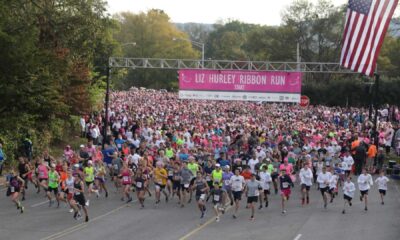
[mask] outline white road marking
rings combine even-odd
[[[46,201],[31,205],[30,207],[35,207],[43,205],[49,202],[47,199]]]
[[[294,239],[295,240],[299,240],[301,238],[302,234],[298,234]]]

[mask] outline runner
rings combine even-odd
[[[337,193],[338,181],[339,177],[336,173],[333,167],[330,167],[330,172],[331,176],[329,182],[329,188],[328,192],[329,192],[331,198],[330,199],[330,203],[332,203],[334,198]]]
[[[74,219],[78,220],[79,219],[81,215],[79,209],[83,209],[85,216],[85,222],[89,221],[88,211],[87,209],[86,202],[84,194],[84,184],[77,175],[74,178],[74,191],[73,189],[74,194],[73,198],[71,201],[71,205],[74,210]]]
[[[192,172],[192,176],[193,176],[190,182],[190,195],[188,203],[190,203],[192,199],[192,187],[196,178],[195,176],[197,176],[197,172],[201,170],[198,164],[198,163],[195,162],[195,158],[193,156],[189,156],[188,158],[189,162],[187,165],[187,168]]]
[[[88,196],[87,200],[86,205],[89,206],[89,198],[90,198],[92,193],[96,193],[97,197],[99,196],[99,192],[98,190],[93,188],[94,181],[95,177],[95,171],[93,165],[93,163],[90,159],[87,163],[87,166],[83,168],[83,174],[84,172],[86,187],[87,185]]]
[[[107,199],[108,195],[108,191],[105,182],[106,173],[106,169],[102,161],[100,160],[95,162],[95,181],[96,189],[99,191],[96,193],[99,193],[97,196],[99,196],[99,195],[102,190],[106,191],[105,192],[105,196]]]
[[[259,175],[262,188],[263,191],[261,193],[259,197],[260,202],[259,209],[262,209],[263,205],[262,206],[263,200],[265,203],[265,207],[268,207],[269,203],[268,198],[269,193],[270,195],[270,184],[272,181],[272,179],[270,173],[267,171],[268,167],[269,166],[265,165],[262,168],[261,173],[260,171]],[[263,198],[264,196],[264,200]]]
[[[38,188],[37,193],[41,192],[40,191],[40,187],[42,187],[43,188],[45,192],[47,192],[48,184],[47,185],[48,177],[48,172],[49,168],[47,164],[43,160],[39,159],[38,160],[37,164],[38,164],[37,168],[38,180]]]
[[[136,189],[136,194],[142,209],[144,208],[145,194],[145,187],[147,183],[147,179],[145,175],[143,174],[143,170],[140,168],[139,167],[134,178],[134,182]]]
[[[56,200],[57,202],[57,209],[59,206],[59,193],[58,195],[59,189],[58,190],[59,185],[60,177],[58,173],[55,170],[55,165],[53,162],[50,167],[50,171],[48,173],[48,187],[46,193],[47,191],[47,196],[49,200],[49,207],[51,207],[53,203],[52,197],[51,194],[53,191]]]
[[[342,212],[344,215],[346,211],[345,212],[346,203],[348,203],[350,207],[351,205],[352,207],[352,202],[351,202],[354,196],[354,193],[356,189],[354,184],[351,180],[351,176],[347,176],[346,180],[344,183],[343,189],[344,197],[344,204]]]
[[[308,163],[304,163],[303,166],[303,167],[300,171],[299,175],[301,188],[302,196],[302,205],[303,207],[305,203],[308,204],[309,204],[309,192],[312,185],[313,174],[310,168]]]
[[[363,168],[362,173],[358,178],[357,183],[358,181],[358,185],[360,192],[360,199],[361,203],[364,199],[365,206],[364,210],[366,211],[368,210],[367,206],[368,202],[368,192],[370,188],[373,184],[373,180],[371,175],[368,173],[366,168]]]
[[[223,193],[221,201],[222,205],[223,208],[225,209],[226,204],[229,198],[230,202],[231,207],[234,203],[232,195],[232,192],[230,184],[230,180],[231,178],[234,174],[230,171],[230,167],[229,165],[225,165],[222,177],[223,185],[222,189]]]
[[[132,198],[129,193],[131,189],[132,179],[133,172],[132,171],[128,166],[127,162],[124,162],[120,171],[119,179],[120,178],[121,178],[122,188],[122,196],[121,201],[124,201],[124,198],[126,195],[127,199],[126,203],[128,203],[132,202]]]
[[[186,162],[182,162],[182,167],[179,174],[180,178],[180,182],[181,198],[180,197],[181,202],[181,206],[183,209],[186,199],[186,194],[189,193],[191,178],[192,180],[193,175],[192,171],[191,171],[187,168],[187,164]]]
[[[288,174],[286,174],[286,169],[284,168],[282,169],[281,170],[281,174],[279,177],[280,186],[281,192],[281,204],[282,214],[286,214],[285,202],[289,200],[291,192],[291,188],[293,185],[293,184],[292,180]]]
[[[384,170],[380,170],[380,175],[375,181],[378,185],[378,189],[380,194],[381,200],[381,204],[384,205],[384,196],[386,195],[387,187],[387,182],[389,182],[389,180],[385,175]]]
[[[239,208],[243,190],[244,188],[246,183],[244,177],[240,175],[240,169],[236,169],[235,171],[235,175],[231,177],[230,182],[231,187],[234,200],[235,204],[235,211],[233,215],[233,218],[236,219],[237,217],[237,213]]]
[[[223,215],[225,211],[224,209],[224,205],[222,202],[222,200],[224,192],[221,188],[220,190],[220,185],[217,183],[215,183],[214,187],[210,192],[211,197],[212,199],[214,212],[216,216],[216,222],[219,222],[220,220],[220,211]]]
[[[160,161],[156,163],[156,167],[154,170],[154,179],[155,187],[156,207],[160,202],[160,192],[161,192],[165,195],[165,199],[167,203],[168,201],[168,195],[165,190],[166,185],[167,183],[168,175],[167,171],[163,167],[163,162]]]
[[[197,175],[197,179],[196,177],[193,187],[192,185],[192,189],[196,191],[196,200],[198,204],[198,207],[201,213],[201,217],[199,218],[204,218],[206,209],[205,205],[206,193],[209,189],[209,188],[206,181],[203,177],[201,172],[198,172]]]
[[[14,169],[13,168],[10,172],[10,175],[7,176],[7,181],[6,186],[7,184],[7,190],[6,195],[9,196],[10,196],[11,200],[16,204],[18,211],[19,209],[22,214],[24,211],[24,205],[23,207],[19,199],[19,194],[21,190],[21,188],[23,188],[25,183],[23,179],[19,176],[16,173]]]
[[[181,201],[181,178],[180,174],[181,170],[180,170],[181,168],[179,162],[176,162],[174,165],[172,181],[172,186],[173,194],[172,192],[172,197],[173,199],[174,195],[177,195],[179,200],[178,203],[182,202]]]
[[[116,187],[116,192],[118,192],[118,190],[121,184],[119,177],[123,162],[121,158],[118,156],[118,152],[114,152],[112,160],[112,166],[110,170],[110,173],[112,177],[112,181],[114,181],[115,189]]]
[[[262,188],[261,183],[257,180],[256,179],[257,175],[255,174],[253,174],[250,180],[250,181],[247,182],[245,190],[245,193],[247,197],[247,202],[248,208],[252,209],[251,210],[251,214],[250,221],[254,221],[255,220],[254,216],[255,212],[255,204],[257,203],[259,196],[259,191],[263,189]]]
[[[319,185],[319,189],[322,195],[325,209],[327,208],[327,195],[329,192],[329,186],[331,177],[331,173],[326,171],[326,166],[323,166],[322,168],[322,172],[318,174],[317,181]]]
[[[350,175],[351,173],[352,168],[354,163],[354,160],[350,153],[350,151],[346,151],[344,156],[343,159],[343,167],[345,171],[346,177]]]
[[[72,174],[72,170],[71,169],[67,169],[67,177],[64,181],[64,186],[65,186],[63,191],[66,195],[66,199],[70,207],[70,210],[69,210],[71,213],[74,212],[73,205],[72,207],[71,201],[73,200],[74,192],[74,178]]]

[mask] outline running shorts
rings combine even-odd
[[[310,186],[308,186],[305,184],[301,184],[301,190],[306,189],[306,191],[309,191],[310,190]]]
[[[361,196],[368,195],[368,190],[365,190],[361,191],[360,189]]]
[[[289,188],[287,189],[282,189],[281,192],[281,196],[288,198],[289,198],[289,197],[291,193],[291,189]]]
[[[379,193],[384,194],[382,195],[386,195],[386,190],[382,189],[379,189]]]
[[[241,200],[242,192],[243,191],[233,191],[233,193],[232,191],[233,197],[235,201],[238,200],[240,201]]]
[[[253,203],[257,203],[258,201],[258,196],[250,196],[252,197],[247,197],[247,203],[249,204]]]

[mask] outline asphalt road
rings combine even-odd
[[[336,240],[340,239],[353,240],[367,240],[371,239],[388,240],[400,239],[400,197],[399,184],[391,181],[385,203],[381,206],[378,191],[375,186],[370,190],[369,207],[368,213],[363,211],[363,204],[359,200],[358,190],[353,205],[344,216],[341,212],[343,204],[342,193],[329,205],[327,210],[323,209],[322,199],[316,188],[311,189],[311,204],[301,208],[300,201],[299,185],[292,192],[292,197],[289,202],[287,215],[280,214],[280,200],[279,195],[271,195],[270,200],[270,206],[266,209],[256,210],[255,221],[249,221],[250,211],[243,206],[240,210],[237,219],[232,219],[232,209],[228,210],[217,224],[209,203],[207,214],[204,220],[200,220],[200,214],[193,202],[184,208],[179,208],[176,198],[167,203],[163,202],[155,209],[153,197],[146,199],[146,209],[140,209],[135,197],[133,204],[124,204],[113,190],[108,199],[91,197],[89,210],[90,222],[76,221],[62,203],[61,208],[49,207],[43,192],[36,194],[32,185],[28,189],[27,200],[23,202],[25,209],[25,214],[20,214],[10,200],[6,198],[4,189],[0,191],[0,239],[15,239],[22,240],[41,239],[45,240],[60,239],[84,239],[90,240],[111,239],[115,240],[136,239],[227,239],[316,240]]]

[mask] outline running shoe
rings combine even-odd
[[[89,203],[90,203],[88,199],[85,204],[88,208],[89,207]]]
[[[233,219],[237,219],[237,216],[235,214],[231,217],[233,217]]]
[[[131,196],[127,201],[126,203],[128,203],[133,202],[131,201],[133,200]]]
[[[286,210],[284,210],[283,209],[282,214],[286,214]]]
[[[216,222],[219,222],[220,220],[220,218],[218,217],[216,217]]]
[[[108,192],[106,192],[105,195],[106,199],[108,196]]]
[[[262,205],[260,205],[258,209],[261,210],[262,209]]]
[[[269,201],[266,201],[265,204],[266,209],[269,205]]]
[[[89,217],[87,215],[85,218],[85,222],[88,222],[89,221]]]
[[[363,209],[366,211],[369,209],[366,207]]]
[[[345,214],[345,210],[344,211],[343,209],[342,214]]]
[[[202,211],[200,219],[201,217],[201,219],[204,218],[205,212],[206,211]]]
[[[24,213],[24,207],[22,206],[21,205],[20,210],[21,214]]]

